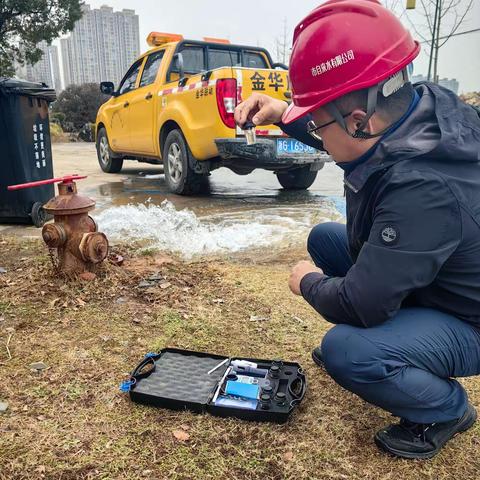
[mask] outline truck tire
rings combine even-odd
[[[282,187],[286,190],[306,190],[312,185],[316,178],[318,171],[310,171],[310,166],[304,167],[282,171],[276,173],[277,178]]]
[[[165,179],[169,190],[173,193],[181,195],[190,195],[200,193],[208,188],[208,175],[204,174],[199,174],[194,171],[191,165],[195,161],[184,137],[182,133],[179,129],[173,129],[167,136],[162,151]]]
[[[117,173],[121,171],[123,164],[123,158],[115,158],[114,154],[109,145],[106,129],[102,127],[98,130],[96,145],[98,162],[102,170],[107,173]]]

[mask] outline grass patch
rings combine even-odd
[[[65,282],[54,277],[41,242],[0,238],[0,257],[8,273],[0,276],[0,369],[2,373],[0,399],[9,401],[10,409],[0,417],[0,480],[49,479],[75,480],[100,479],[275,479],[367,479],[372,480],[477,478],[480,467],[478,456],[480,426],[454,439],[440,455],[429,462],[412,462],[389,458],[378,451],[371,440],[376,430],[392,420],[390,416],[343,390],[311,362],[310,353],[329,328],[304,301],[288,293],[288,256],[275,262],[272,256],[257,265],[253,259],[184,263],[156,255],[137,255],[126,249],[120,253],[126,258],[122,268],[105,263],[94,282]],[[134,405],[118,389],[118,385],[147,352],[167,347],[176,347],[236,356],[281,358],[302,363],[308,376],[309,390],[304,403],[286,425],[261,424]],[[139,288],[139,282],[159,272],[171,285],[167,288]],[[475,405],[480,401],[480,382],[475,378],[463,380]],[[191,436],[186,442],[178,442],[171,432],[181,427]],[[28,370],[29,363],[42,361],[49,367],[38,374]],[[10,360],[4,345],[10,335]],[[262,317],[262,321],[251,321],[251,316]]]

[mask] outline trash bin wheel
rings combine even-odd
[[[114,156],[114,154],[109,145],[106,129],[102,127],[98,132],[96,145],[97,151],[98,161],[101,168],[104,172],[109,173],[117,173],[121,171],[123,164],[123,159]]]
[[[33,224],[38,228],[43,227],[43,226],[47,220],[47,214],[43,208],[43,204],[39,202],[35,202],[33,205],[31,212],[31,216]]]

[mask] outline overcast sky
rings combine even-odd
[[[85,0],[94,9],[106,4],[117,10],[125,8],[134,9],[139,16],[140,26],[141,47],[142,52],[148,49],[145,40],[149,32],[156,31],[183,34],[186,38],[200,39],[204,36],[227,38],[233,43],[247,44],[263,46],[274,54],[275,38],[282,38],[284,19],[287,18],[288,38],[291,43],[292,29],[310,11],[322,2],[321,0],[277,0],[273,1],[247,0],[242,1],[222,0],[177,0],[173,1],[157,0]],[[460,92],[480,91],[480,32],[452,38],[440,49],[439,71],[440,77],[456,78],[460,83]],[[480,0],[474,0],[474,6],[459,31],[463,31],[480,28]],[[426,74],[428,67],[428,47],[422,44],[422,52],[414,65],[414,74]],[[418,15],[414,23],[421,25],[423,19]]]

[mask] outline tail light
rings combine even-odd
[[[225,125],[230,128],[235,128],[234,111],[237,104],[237,81],[234,79],[221,79],[216,81],[216,96],[219,113]]]

